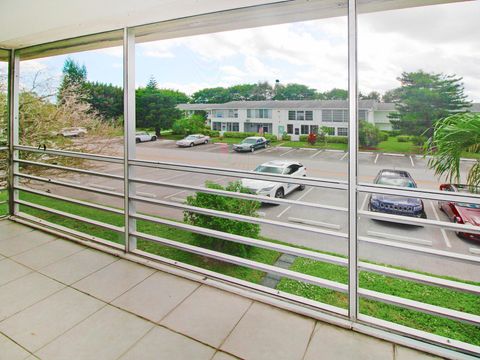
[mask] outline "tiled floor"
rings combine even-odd
[[[7,221],[0,221],[0,360],[31,359],[35,358],[67,360],[76,359],[94,360],[113,359],[211,359],[215,360],[248,359],[336,359],[382,359],[401,360],[434,358],[406,348],[307,318],[230,293],[131,262]]]

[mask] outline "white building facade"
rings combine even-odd
[[[341,100],[308,100],[300,101],[287,100],[283,101],[235,101],[222,104],[180,104],[178,108],[191,115],[196,111],[203,111],[207,112],[208,125],[214,130],[240,132],[254,132],[274,135],[280,137],[285,133],[291,136],[292,140],[298,140],[300,136],[318,132],[323,127],[327,127],[330,135],[343,136],[348,136],[348,102]],[[393,130],[388,115],[395,110],[395,105],[391,103],[382,103],[372,100],[361,100],[359,104],[359,119],[368,121],[382,130]]]

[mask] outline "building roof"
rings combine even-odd
[[[348,100],[267,100],[265,101],[235,101],[219,104],[205,104],[201,103],[195,104],[179,104],[178,108],[182,110],[201,110],[224,109],[257,109],[261,108],[270,109],[344,109],[348,108]],[[375,100],[359,100],[359,109],[373,109],[376,102]]]

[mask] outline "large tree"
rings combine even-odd
[[[106,119],[120,119],[123,115],[123,102],[124,96],[122,87],[112,85],[98,82],[86,82],[87,97],[86,100],[92,107],[96,111]]]
[[[411,135],[424,135],[431,136],[433,132],[433,128],[437,121],[455,113],[465,111],[471,104],[464,93],[462,78],[454,75],[447,75],[440,73],[428,73],[421,70],[414,72],[404,72],[398,79],[401,83],[400,89],[398,90],[399,98],[396,104],[396,112],[390,115],[391,121],[394,127],[406,134]]]
[[[316,94],[316,90],[305,85],[296,83],[290,83],[286,85],[276,85],[274,89],[274,95],[273,100],[310,100],[315,98]]]
[[[332,90],[321,93],[320,92],[317,96],[318,98],[324,100],[347,100],[348,98],[348,90],[336,88],[333,88]]]
[[[160,129],[170,129],[175,120],[179,119],[182,113],[176,107],[177,103],[174,97],[167,95],[158,89],[150,87],[136,89],[136,125],[139,127],[153,127],[157,136],[160,136]]]
[[[61,102],[65,91],[75,89],[78,93],[80,95],[80,99],[85,99],[87,95],[86,85],[87,79],[87,71],[85,65],[81,65],[71,58],[67,58],[64,63],[62,71],[62,77],[60,85],[58,89],[57,97]]]

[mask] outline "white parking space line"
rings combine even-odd
[[[415,167],[414,161],[411,155],[409,157],[413,168],[414,167]]]
[[[444,239],[444,241],[447,247],[450,248],[452,247],[451,243],[446,232],[443,228],[440,228],[441,232]],[[440,221],[440,218],[436,209],[433,203],[433,202],[430,201],[430,204],[433,211],[435,217],[437,221]]]
[[[311,220],[292,217],[288,217],[288,221],[294,222],[297,223],[302,223],[307,225],[311,225],[320,227],[324,227],[332,229],[340,229],[340,225],[336,224],[329,223]]]
[[[470,253],[477,254],[475,255],[480,255],[480,248],[469,248]]]
[[[316,151],[316,149],[314,148],[299,148],[300,150],[307,151]]]
[[[348,152],[345,152],[344,156],[343,154],[342,157],[340,158],[340,162],[341,161],[347,157],[348,156]]]
[[[266,215],[266,213],[264,212],[257,212],[257,214],[261,217],[265,217]]]
[[[365,194],[365,196],[361,206],[360,210],[364,210],[366,205],[367,199],[368,201],[369,196]]]
[[[377,153],[377,154],[374,160],[374,164],[376,164],[380,155],[380,153]]]
[[[288,151],[284,153],[279,155],[279,156],[283,156],[291,152],[296,150],[297,149],[293,148]]]
[[[187,199],[183,198],[175,197],[171,197],[169,200],[176,202],[182,203]]]
[[[164,199],[170,199],[174,197],[187,191],[188,190],[183,190],[179,191],[164,197]]]
[[[383,155],[388,156],[402,157],[406,156],[404,154],[390,153],[383,153]]]
[[[315,157],[324,151],[325,150],[320,150],[315,153],[311,155],[310,154],[310,158],[314,158]]]
[[[296,201],[300,201],[313,190],[313,187],[311,187],[300,196]],[[291,207],[292,206],[287,206],[284,210],[277,215],[277,218],[279,218],[287,212]]]
[[[190,175],[192,174],[182,173],[180,174],[178,174],[164,178],[160,179],[160,181],[167,181],[175,179],[183,176]]]
[[[279,218],[287,212],[291,207],[292,206],[287,206],[282,212],[277,215],[277,218]]]
[[[433,245],[432,241],[410,237],[397,235],[389,233],[385,233],[374,231],[368,230],[367,233],[368,235],[383,238],[390,240],[396,240],[406,242],[413,243],[430,246],[434,246]]]
[[[325,151],[330,152],[344,153],[344,152],[343,150],[329,149],[325,149]]]

